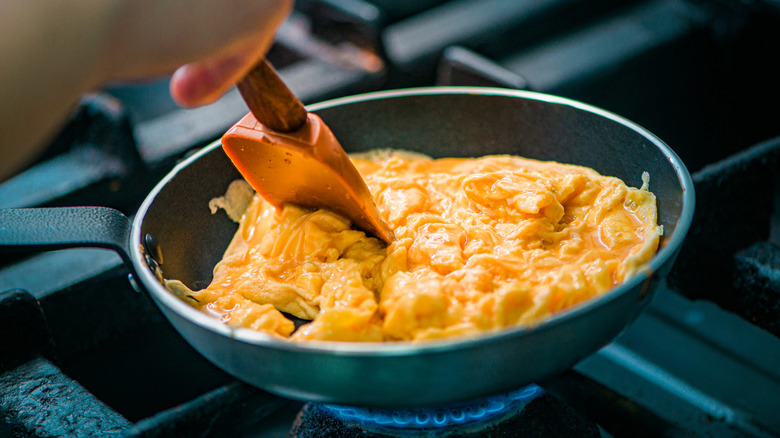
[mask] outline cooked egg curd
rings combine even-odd
[[[397,239],[391,246],[354,228],[346,217],[325,209],[311,210],[288,204],[279,211],[239,183],[214,203],[225,208],[241,225],[215,270],[212,283],[204,290],[192,291],[178,281],[166,281],[168,288],[195,307],[231,325],[245,327],[292,340],[375,341],[407,341],[471,335],[511,326],[531,326],[562,310],[603,294],[632,275],[656,253],[662,229],[657,223],[656,197],[648,190],[648,175],[642,175],[643,185],[637,189],[585,167],[506,156],[433,159],[409,153],[377,151],[353,159]],[[285,314],[312,321],[297,329]]]

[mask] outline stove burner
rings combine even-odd
[[[464,438],[468,437],[495,438],[513,436],[555,437],[566,436],[589,437],[600,437],[596,423],[586,418],[546,390],[534,384],[504,394],[438,407],[427,407],[402,409],[365,408],[311,403],[307,403],[298,414],[288,437],[293,438],[324,438],[329,437],[350,438],[431,437]]]
[[[545,393],[543,389],[537,385],[532,384],[527,386],[507,393],[441,407],[429,407],[398,409],[392,409],[357,407],[334,405],[322,405],[328,410],[341,419],[358,423],[367,430],[383,431],[392,430],[412,430],[416,431],[427,430],[445,430],[451,426],[458,427],[462,426],[467,427],[496,420],[523,407],[529,402]]]

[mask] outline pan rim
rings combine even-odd
[[[646,281],[671,258],[675,257],[690,227],[693,217],[695,198],[693,182],[689,172],[675,152],[659,138],[641,126],[623,117],[598,107],[575,100],[537,92],[487,87],[419,87],[366,93],[329,100],[307,106],[308,110],[314,112],[332,107],[364,101],[426,95],[461,94],[491,95],[535,100],[569,106],[609,119],[624,126],[641,135],[656,146],[669,162],[676,174],[682,191],[682,208],[674,233],[662,246],[651,260],[643,266],[634,276],[600,296],[557,313],[532,326],[503,328],[480,333],[474,336],[438,339],[426,341],[374,342],[311,341],[300,343],[282,339],[246,328],[231,327],[199,311],[178,298],[161,284],[147,267],[139,244],[142,240],[141,229],[145,215],[163,187],[175,177],[177,173],[201,157],[222,146],[219,139],[212,142],[175,166],[152,190],[147,196],[134,217],[131,234],[131,258],[144,285],[155,301],[187,320],[210,331],[243,343],[306,354],[329,354],[372,357],[387,357],[414,356],[469,349],[481,344],[505,342],[509,338],[522,337],[530,333],[551,330],[558,326],[618,299],[628,291]]]

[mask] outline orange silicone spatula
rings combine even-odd
[[[248,183],[269,202],[278,208],[287,203],[316,208],[326,208],[345,215],[359,228],[389,243],[394,240],[393,232],[381,216],[366,184],[332,132],[318,116],[307,112],[303,105],[287,87],[267,60],[262,60],[238,85],[238,89],[251,111],[222,137],[223,148]]]

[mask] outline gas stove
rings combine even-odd
[[[304,104],[364,92],[416,86],[471,85],[524,89],[559,95],[595,105],[628,118],[659,136],[677,152],[693,175],[697,199],[694,223],[670,276],[643,314],[616,340],[561,375],[515,391],[453,405],[399,410],[308,403],[280,398],[233,379],[209,363],[187,345],[143,295],[134,291],[120,258],[110,250],[78,249],[32,254],[0,254],[0,436],[243,436],[247,437],[396,436],[655,436],[750,437],[780,436],[780,286],[780,228],[776,171],[780,163],[780,128],[771,103],[780,99],[780,83],[770,63],[780,44],[780,4],[773,0],[589,0],[421,0],[299,0],[267,57]],[[166,78],[141,84],[114,84],[85,97],[39,161],[0,185],[0,208],[102,204],[132,215],[150,189],[180,160],[217,138],[248,111],[235,90],[208,107],[177,109],[168,95]]]

